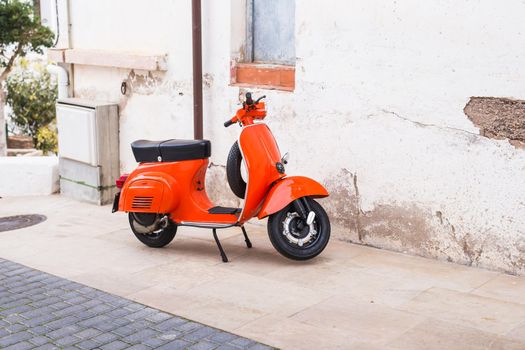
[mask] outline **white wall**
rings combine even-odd
[[[492,140],[478,135],[478,130],[462,112],[470,96],[501,96],[524,99],[525,53],[523,23],[525,4],[518,0],[507,0],[504,5],[493,0],[457,1],[397,1],[363,0],[350,2],[301,0],[296,2],[296,88],[294,93],[252,90],[268,96],[268,123],[273,130],[282,150],[292,153],[287,173],[310,175],[326,184],[333,196],[323,201],[337,227],[335,233],[339,238],[407,252],[518,273],[525,273],[525,150],[516,148],[504,140]],[[72,47],[168,54],[168,72],[158,73],[75,65],[75,92],[77,96],[117,101],[121,107],[121,168],[129,172],[135,165],[128,143],[139,138],[192,138],[191,1],[94,0],[72,2]],[[239,88],[229,87],[230,61],[242,43],[243,0],[221,1],[203,0],[203,42],[205,85],[205,137],[213,141],[212,163],[224,166],[228,150],[239,130],[235,126],[225,130],[221,124],[237,110]],[[216,188],[211,195],[228,203],[235,202],[225,189],[223,169],[219,166],[210,168]],[[127,97],[120,94],[120,83],[127,79],[132,91]]]

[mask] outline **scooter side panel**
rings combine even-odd
[[[208,209],[214,206],[207,196],[205,189],[205,176],[208,163],[208,159],[198,159],[175,162],[142,163],[129,176],[121,192],[121,197],[119,203],[119,211],[134,212],[140,212],[169,213],[172,220],[177,223],[186,222],[204,222],[227,223],[232,224],[238,221],[236,216],[227,214],[209,214]],[[152,197],[152,203],[151,208],[145,208],[145,205],[133,208],[133,199],[137,197]],[[138,198],[137,203],[144,204],[144,198]],[[144,184],[142,189],[139,184]]]
[[[302,197],[309,196],[316,198],[321,198],[329,195],[327,190],[320,184],[316,181],[307,177],[299,176],[291,176],[278,181],[274,184],[267,196],[258,214],[258,218],[260,219],[279,211],[295,200]]]
[[[272,183],[285,175],[278,172],[276,166],[281,160],[280,152],[276,142],[269,128],[265,124],[261,123],[244,127],[239,138],[239,144],[248,172],[248,182],[245,197],[244,207],[239,220],[242,223],[257,215]]]

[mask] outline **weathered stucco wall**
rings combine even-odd
[[[296,1],[296,88],[294,93],[253,90],[268,95],[268,123],[273,130],[282,150],[291,154],[287,173],[313,176],[327,186],[332,195],[323,201],[335,226],[334,233],[340,239],[513,273],[525,274],[525,149],[511,145],[505,137],[493,138],[480,135],[478,128],[463,111],[472,96],[524,98],[525,54],[523,23],[525,4],[518,0],[509,0],[503,5],[491,0],[418,2],[414,0],[398,1],[369,0],[351,1]],[[72,2],[72,39],[74,47],[144,52],[167,53],[169,70],[165,73],[82,66],[75,66],[75,95],[119,101],[121,108],[121,168],[130,171],[135,165],[128,143],[139,138],[190,138],[192,134],[191,59],[191,10],[189,1],[98,1]],[[239,88],[229,86],[231,59],[239,56],[243,43],[243,0],[220,1],[204,0],[203,5],[203,41],[205,84],[205,134],[213,143],[209,182],[210,195],[225,204],[236,204],[225,182],[224,167],[227,153],[239,130],[235,128],[224,129],[222,124],[237,108]],[[120,95],[120,85],[126,79],[129,89],[126,96]]]

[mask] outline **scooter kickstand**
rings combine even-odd
[[[241,226],[241,229],[243,233],[245,240],[247,248],[252,248],[252,244],[250,240],[244,227],[245,226]]]
[[[228,259],[221,245],[217,235],[216,230],[214,227],[212,230],[213,231],[213,235],[220,252],[222,259],[222,260],[224,263],[228,262]]]

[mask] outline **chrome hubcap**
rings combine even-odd
[[[300,247],[303,247],[303,245],[310,242],[317,234],[314,225],[314,219],[308,224],[301,219],[298,213],[288,213],[283,223],[283,231],[282,233],[290,243],[294,244]],[[296,220],[302,220],[304,228],[298,231],[297,225],[292,224]],[[303,230],[308,229],[306,236],[303,231]]]

